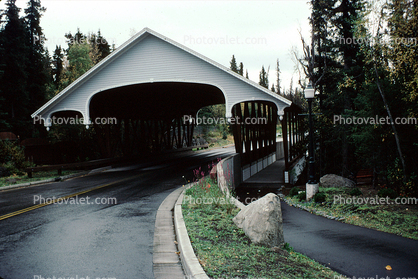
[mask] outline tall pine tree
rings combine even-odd
[[[281,88],[280,83],[281,85],[280,72],[281,74],[280,70],[280,66],[279,59],[277,59],[276,68],[277,79],[276,88],[276,93],[280,95],[281,95]]]
[[[322,114],[318,118],[318,128],[322,139],[319,139],[321,145],[320,174],[334,173],[348,177],[355,173],[356,169],[353,139],[351,135],[353,126],[345,125],[333,125],[333,115],[342,115],[347,118],[353,116],[356,108],[354,101],[360,89],[364,76],[362,71],[364,64],[358,44],[347,43],[353,39],[356,22],[360,19],[364,4],[362,0],[322,1],[311,0],[312,12],[311,22],[313,47],[304,44],[305,59],[309,62],[305,65],[305,71],[316,86],[317,92],[319,92],[319,108]]]
[[[263,65],[259,75],[259,84],[264,87],[268,89],[269,85],[268,74],[265,70]]]
[[[52,59],[52,66],[53,64],[52,73],[53,82],[54,84],[56,89],[60,89],[59,86],[60,86],[63,70],[63,62],[64,54],[63,54],[61,46],[56,46]]]
[[[46,85],[48,81],[49,73],[48,75],[49,67],[49,55],[46,55],[46,52],[44,48],[44,35],[40,23],[41,15],[47,10],[41,6],[40,0],[29,0],[28,6],[25,10],[26,18],[25,16],[29,37],[29,59],[27,67],[27,90],[29,94],[29,108],[31,112],[33,112],[46,102]]]
[[[7,8],[5,14],[6,23],[0,33],[0,56],[2,76],[0,82],[0,89],[5,105],[2,109],[4,114],[0,116],[5,121],[10,125],[11,131],[22,137],[26,137],[31,134],[28,123],[30,114],[29,105],[29,94],[27,88],[27,68],[29,56],[28,34],[24,19],[19,16],[20,9],[16,6],[15,0],[8,0],[6,4]]]
[[[238,73],[238,68],[235,57],[233,54],[231,61],[230,62],[230,68],[233,72]]]
[[[239,69],[238,68],[238,72],[242,77],[243,75],[244,67],[242,62],[240,62]]]

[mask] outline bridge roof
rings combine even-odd
[[[95,94],[112,90],[119,89],[113,93],[120,95],[122,89],[134,85],[158,83],[173,83],[201,84],[218,88],[223,93],[226,106],[226,116],[230,118],[233,105],[246,101],[267,101],[275,103],[278,109],[278,114],[282,115],[284,109],[290,105],[291,101],[234,72],[228,68],[164,36],[148,28],[145,28],[134,36],[85,73],[31,115],[33,117],[40,116],[45,119],[50,118],[53,113],[63,111],[79,111],[85,119],[90,119],[90,103]],[[51,126],[45,122],[44,126]]]

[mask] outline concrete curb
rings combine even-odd
[[[181,207],[184,195],[185,190],[186,190],[194,185],[193,183],[189,183],[183,190],[179,196],[175,204],[174,209],[174,222],[177,240],[178,242],[178,248],[180,252],[180,256],[181,262],[187,278],[200,279],[210,279],[207,275],[200,264],[195,254],[189,238],[186,226],[184,221]],[[245,205],[235,198],[234,199],[235,206],[241,209],[245,208]]]
[[[203,269],[194,253],[187,231],[184,221],[181,207],[184,195],[184,191],[187,187],[182,192],[176,202],[174,208],[174,221],[176,234],[178,242],[178,249],[179,247],[181,261],[187,278],[204,279],[209,279],[209,278]],[[189,187],[191,186],[189,183]]]
[[[99,172],[110,169],[112,167],[110,166],[106,167],[104,167],[87,171],[71,174],[63,176],[59,176],[55,178],[51,178],[49,179],[30,182],[0,187],[0,191],[13,189],[18,188],[33,186],[48,183],[54,182],[63,181],[70,178],[79,177],[93,173]]]
[[[173,209],[178,198],[184,188],[182,187],[173,191],[168,195],[160,205],[157,211],[155,223],[153,249],[153,268],[154,278],[159,279],[184,279],[185,277],[181,263],[177,246],[176,245],[176,238],[173,219]]]

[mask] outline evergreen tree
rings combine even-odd
[[[311,24],[313,41],[310,47],[302,38],[304,56],[300,61],[304,66],[305,75],[310,78],[319,93],[319,108],[322,114],[318,117],[316,122],[318,126],[316,130],[320,132],[320,175],[327,173],[334,173],[349,177],[356,171],[355,158],[355,146],[351,135],[353,127],[348,125],[333,125],[333,118],[336,114],[346,117],[354,116],[356,108],[355,100],[360,90],[364,78],[363,71],[364,64],[358,44],[346,43],[345,39],[352,40],[356,24],[361,18],[364,5],[363,0],[321,1],[311,0],[312,10]]]
[[[105,38],[104,38],[99,30],[97,34],[84,35],[78,27],[76,34],[74,35],[70,32],[66,34],[68,47],[64,54],[61,46],[56,46],[52,60],[53,69],[51,70],[53,83],[48,86],[49,96],[53,96],[66,87],[87,71],[93,66],[110,54],[110,47]]]
[[[418,113],[417,98],[417,84],[418,72],[417,67],[418,59],[416,55],[418,48],[416,37],[418,30],[418,8],[415,2],[402,0],[391,0],[382,10],[376,35],[370,34],[363,25],[361,35],[373,37],[373,44],[368,48],[363,48],[363,52],[366,59],[366,79],[363,86],[367,89],[363,94],[365,98],[359,98],[358,102],[364,106],[365,114],[368,110],[380,115],[387,115],[390,119],[399,118],[416,118]],[[374,156],[379,173],[387,178],[387,184],[391,185],[399,194],[418,196],[418,168],[416,164],[418,157],[418,147],[415,140],[418,135],[418,124],[400,125],[392,120],[392,124],[380,127],[378,140],[371,141],[379,148],[378,156]],[[388,44],[382,43],[382,37],[389,33],[391,39]],[[383,30],[384,24],[385,19],[387,23],[387,29]],[[377,104],[371,108],[369,102]],[[367,135],[367,131],[363,131],[362,137]]]
[[[27,66],[27,89],[29,93],[29,108],[31,112],[33,112],[45,103],[46,97],[46,83],[48,82],[49,60],[49,55],[46,55],[45,50],[43,45],[45,40],[40,23],[40,19],[43,13],[46,9],[41,6],[40,0],[29,0],[27,9],[25,9],[26,21],[29,36],[29,62]]]
[[[230,62],[230,68],[233,72],[238,73],[238,69],[235,57],[233,54],[231,61]]]
[[[259,84],[264,87],[268,89],[269,85],[268,77],[268,73],[265,70],[263,65],[259,75]]]
[[[249,79],[248,70],[246,70],[246,78]]]
[[[58,89],[61,82],[61,79],[63,71],[63,61],[64,55],[62,51],[61,46],[56,46],[52,59],[52,66],[53,64],[52,74],[53,82],[56,88]]]
[[[72,36],[71,32],[65,34],[65,36],[67,39],[68,48],[66,50],[67,55],[70,49],[73,45],[78,45],[87,43],[88,40],[86,36],[81,32],[79,28],[77,28],[77,31],[74,36],[73,34]]]
[[[279,59],[277,59],[276,70],[277,76],[276,91],[280,96],[281,94],[281,90],[280,83],[281,85],[280,74],[280,68]]]
[[[47,9],[41,6],[40,0],[29,0],[28,6],[25,10],[27,25],[29,30],[31,43],[31,53],[38,52],[43,52],[43,43],[44,39],[42,29],[40,25],[40,20],[43,14]]]
[[[105,57],[111,53],[110,46],[105,38],[101,35],[101,31],[99,29],[98,32],[96,39],[97,40],[96,42],[98,47],[99,53],[99,61],[100,61],[105,58]]]
[[[242,77],[243,75],[244,67],[242,62],[241,61],[238,72]]]
[[[29,118],[30,112],[28,109],[29,101],[29,94],[27,90],[27,67],[29,56],[28,35],[24,20],[18,16],[20,10],[16,5],[14,0],[8,0],[6,4],[7,8],[5,13],[6,19],[6,23],[0,33],[0,53],[1,57],[0,59],[2,68],[0,69],[3,73],[0,82],[0,90],[6,106],[3,109],[5,114],[1,116],[10,125],[12,132],[23,137],[30,135],[29,127],[26,123],[31,119]]]
[[[4,111],[4,107],[5,101],[4,97],[1,91],[1,85],[0,88],[0,131],[7,131],[11,128],[10,127],[6,121],[6,112]],[[3,50],[0,45],[0,59],[3,57],[2,52],[3,54]],[[2,70],[0,70],[0,80],[2,80],[2,78],[4,71]],[[0,61],[0,69],[3,69],[4,67],[1,60]],[[1,14],[0,16],[0,22],[1,20]]]

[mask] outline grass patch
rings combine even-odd
[[[344,218],[342,221],[346,223],[377,230],[390,233],[409,238],[418,240],[418,205],[414,204],[404,205],[395,203],[395,199],[388,198],[389,203],[384,203],[378,204],[371,201],[376,199],[378,191],[368,187],[359,189],[362,194],[361,196],[359,191],[354,192],[352,189],[336,188],[324,188],[320,187],[319,191],[326,194],[325,202],[320,203],[316,203],[312,201],[308,202],[301,202],[295,197],[286,197],[287,201],[292,204],[298,204],[308,209],[314,213],[320,215],[327,215],[339,218]],[[334,204],[334,195],[339,195],[346,200],[349,198],[363,199],[363,202],[366,198],[370,199],[368,203],[357,204],[339,203],[338,201]]]
[[[252,244],[249,238],[233,223],[232,219],[239,211],[233,204],[229,203],[217,186],[216,182],[204,179],[200,179],[194,186],[186,191],[182,206],[184,219],[191,242],[198,259],[208,276],[212,278],[336,278],[339,274],[303,255],[296,252],[287,244],[281,249],[265,247]]]
[[[234,144],[233,136],[228,134],[226,139],[223,139],[220,133],[215,135],[213,136],[215,137],[208,137],[208,141],[209,147],[213,148],[214,147],[222,147],[228,145]]]
[[[4,177],[0,178],[0,187],[7,186],[15,184],[19,184],[31,182],[44,180],[57,177],[63,176],[80,172],[81,171],[66,170],[62,171],[62,175],[58,175],[56,170],[52,170],[54,171],[46,171],[34,172],[33,174],[33,178],[28,178],[27,174],[21,175],[15,175],[17,174],[8,177]]]

